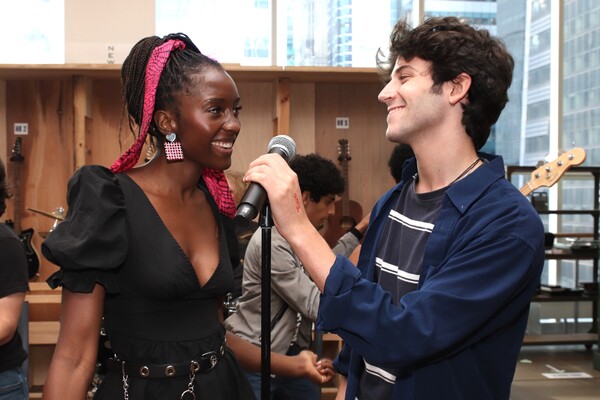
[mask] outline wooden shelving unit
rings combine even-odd
[[[283,79],[288,79],[297,82],[359,82],[366,83],[379,82],[380,78],[375,68],[337,67],[305,67],[301,66],[295,67],[271,66],[245,66],[237,64],[222,64],[228,73],[236,80],[245,81],[269,81]],[[121,64],[0,64],[0,80],[16,80],[68,78],[74,76],[83,76],[95,79],[120,79]]]

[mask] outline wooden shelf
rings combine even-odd
[[[598,297],[597,295],[587,295],[584,293],[580,295],[570,295],[564,294],[560,295],[558,294],[554,295],[545,293],[540,293],[533,296],[531,302],[557,302],[590,301],[596,301]]]
[[[568,249],[558,249],[554,248],[546,251],[545,256],[546,259],[570,259],[574,260],[593,259],[591,260],[598,258],[598,251],[578,251],[574,252]]]
[[[526,335],[523,341],[523,345],[545,345],[554,344],[558,345],[571,344],[594,344],[598,342],[598,333],[570,333],[568,334],[554,334]]]
[[[29,345],[52,345],[56,344],[60,327],[59,321],[29,321]]]
[[[30,293],[26,294],[25,300],[31,304],[61,304],[61,293],[43,294],[36,294]]]
[[[336,397],[338,390],[336,387],[324,387],[322,388],[321,389],[321,400],[334,400]]]
[[[382,82],[376,68],[334,67],[294,67],[272,66],[244,66],[237,64],[222,64],[235,80],[244,81],[269,81],[283,79],[287,79],[297,82]],[[121,64],[0,64],[0,80],[46,79],[53,78],[69,78],[73,76],[85,76],[97,79],[120,79]]]

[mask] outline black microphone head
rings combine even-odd
[[[268,153],[276,153],[282,156],[286,162],[290,162],[288,161],[295,156],[296,152],[296,145],[294,140],[290,136],[284,135],[277,135],[271,139],[268,145]]]

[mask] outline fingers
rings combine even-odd
[[[316,366],[317,364],[317,355],[313,352],[309,350],[302,350],[300,353],[300,354],[310,360],[312,364]]]
[[[333,364],[331,360],[327,359],[322,359],[317,362],[317,367],[321,376],[321,380],[322,378],[321,384],[324,384],[330,381],[336,374],[335,370],[333,368]]]
[[[325,368],[333,369],[333,364],[332,360],[325,358],[320,360],[317,363],[320,367]]]
[[[312,381],[317,384],[322,385],[329,382],[335,375],[335,371],[333,370],[333,366],[332,361],[328,359],[324,359],[317,361],[317,355],[309,350],[304,350],[298,355],[305,359],[309,365],[307,367],[307,377]]]
[[[288,184],[292,182],[295,174],[289,167],[287,163],[282,157],[276,154],[265,154],[256,159],[249,164],[249,167],[243,179],[245,182],[252,181],[263,184],[271,181],[275,181],[282,184]]]

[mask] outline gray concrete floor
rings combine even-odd
[[[510,400],[600,400],[600,371],[595,369],[593,364],[594,352],[598,350],[596,345],[589,350],[583,345],[570,345],[566,346],[524,346],[521,352],[513,382]],[[589,374],[592,378],[550,379],[542,374],[556,372],[561,376],[572,376],[581,373]]]

